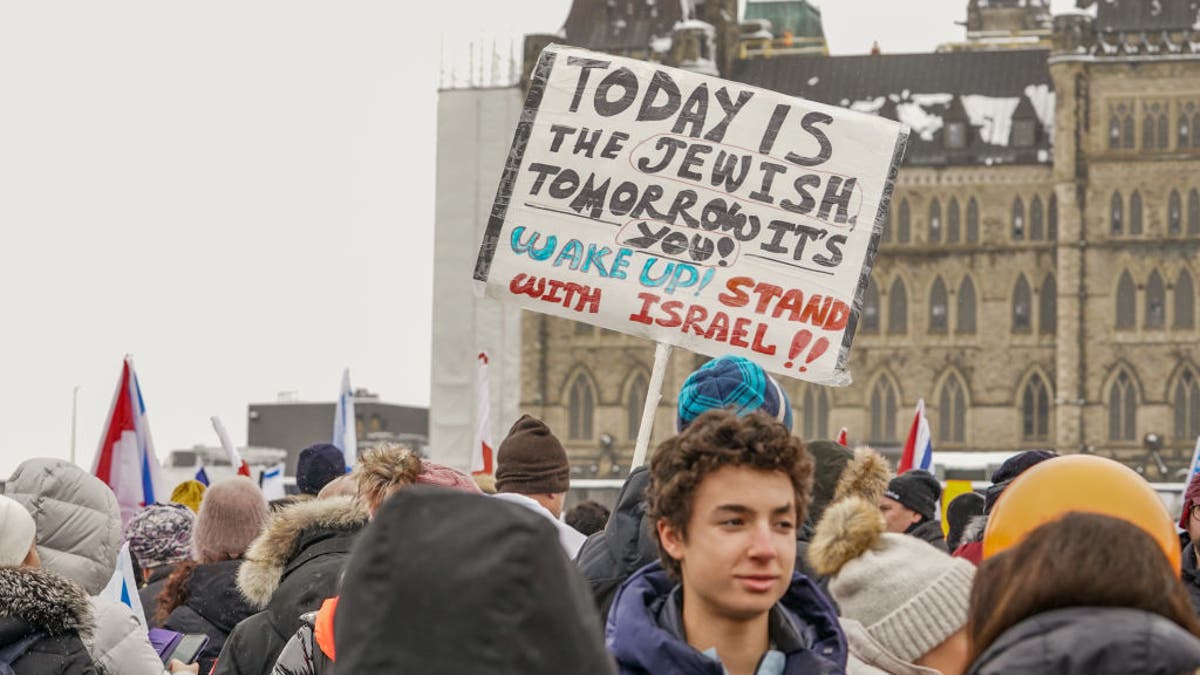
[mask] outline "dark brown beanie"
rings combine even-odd
[[[524,494],[553,494],[567,492],[570,482],[570,467],[566,453],[562,445],[543,422],[529,415],[523,415],[514,425],[499,446],[495,479],[497,491]]]

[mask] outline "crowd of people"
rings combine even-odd
[[[115,497],[103,482],[67,461],[34,458],[19,465],[0,497],[0,673],[148,675],[185,672],[209,675],[542,674],[701,675],[1091,673],[1200,673],[1200,579],[1195,541],[1200,542],[1200,479],[1191,482],[1177,524],[1138,476],[1111,461],[1089,456],[1087,469],[1108,478],[1066,490],[1046,490],[1045,480],[1072,480],[1076,458],[1039,451],[1017,453],[994,473],[990,488],[958,496],[942,509],[942,487],[935,475],[915,469],[896,476],[879,452],[793,436],[790,403],[778,384],[748,360],[724,356],[697,369],[679,391],[677,428],[625,482],[611,510],[590,501],[565,509],[571,471],[567,453],[546,423],[527,415],[517,420],[498,449],[495,476],[471,476],[392,444],[366,450],[349,472],[337,447],[318,444],[301,451],[296,471],[298,494],[268,503],[258,485],[245,477],[178,485],[169,503],[147,505],[124,524]],[[192,663],[163,662],[147,633],[158,628],[208,639]],[[104,593],[126,543],[134,565],[143,615]]]

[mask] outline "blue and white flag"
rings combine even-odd
[[[210,481],[207,474],[204,466],[200,466],[195,474],[194,479],[202,484],[206,487],[210,486]]]
[[[357,457],[356,423],[354,407],[353,392],[350,383],[349,368],[343,371],[341,389],[336,408],[333,432],[332,444],[343,452],[346,466],[348,470],[355,465]]]
[[[1192,479],[1200,470],[1200,437],[1197,437],[1196,445],[1193,454],[1189,468],[1189,472],[1185,482],[1185,490],[1187,485],[1189,485]]]
[[[285,469],[284,464],[280,463],[262,470],[259,482],[261,490],[265,499],[269,501],[286,497],[286,490],[284,480],[284,473]]]
[[[134,573],[128,540],[121,547],[118,557],[115,571],[109,582],[98,596],[121,603],[131,608],[134,618],[145,628],[145,615],[138,591],[138,584]]]

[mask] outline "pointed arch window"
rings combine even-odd
[[[928,329],[929,333],[944,334],[948,329],[948,298],[947,289],[942,277],[938,276],[935,280],[930,293],[929,309],[930,313]]]
[[[1124,228],[1124,207],[1123,200],[1119,192],[1114,192],[1110,202],[1110,226],[1111,234],[1115,236],[1119,236],[1123,234]]]
[[[935,198],[931,203],[929,213],[929,220],[928,224],[929,230],[929,243],[940,243],[942,238],[942,220],[941,205],[939,200]]]
[[[568,437],[573,440],[587,440],[593,438],[593,421],[595,401],[593,384],[585,373],[580,372],[575,376],[569,389],[568,398]]]
[[[640,424],[648,387],[648,380],[644,373],[639,372],[632,380],[627,391],[625,404],[626,410],[627,440],[636,440],[640,428]]]
[[[866,291],[863,295],[863,317],[858,326],[858,330],[865,334],[876,335],[880,329],[880,289],[876,288],[874,279],[869,279],[866,283]]]
[[[863,307],[859,329],[863,334],[878,334],[880,327],[880,306],[879,293],[873,279],[869,279],[867,287],[864,296]]]
[[[1178,126],[1178,147],[1180,150],[1188,148],[1192,143],[1191,135],[1193,131],[1190,122],[1190,118],[1196,108],[1194,101],[1185,104],[1181,103],[1179,107]]]
[[[880,243],[890,243],[892,240],[892,232],[895,226],[895,209],[889,207],[887,220],[882,229],[880,236]]]
[[[966,401],[965,388],[957,374],[952,374],[944,381],[939,399],[938,424],[939,440],[944,443],[965,443],[966,409]]]
[[[972,279],[968,276],[963,279],[958,290],[956,299],[957,305],[956,310],[956,333],[963,334],[972,334],[976,332],[976,293]]]
[[[1030,332],[1031,328],[1031,318],[1032,295],[1031,288],[1025,276],[1021,274],[1018,278],[1013,291],[1012,308],[1012,331],[1018,333]]]
[[[1193,440],[1200,436],[1200,381],[1190,368],[1182,372],[1177,382],[1173,393],[1174,415],[1174,437],[1178,440]]]
[[[870,405],[870,435],[872,443],[881,444],[888,444],[895,443],[897,439],[896,426],[896,419],[898,396],[894,385],[888,377],[884,376],[878,380],[872,390]]]
[[[805,391],[803,399],[803,431],[805,440],[822,439],[828,439],[828,421],[830,404],[827,389],[815,385],[809,385]]]
[[[1117,441],[1132,441],[1136,439],[1136,395],[1134,382],[1127,372],[1122,370],[1114,380],[1109,390],[1109,439]]]
[[[1169,197],[1168,204],[1168,234],[1177,235],[1182,232],[1182,203],[1180,195],[1177,190],[1172,190]]]
[[[1135,127],[1134,120],[1131,112],[1124,120],[1123,125],[1123,145],[1124,149],[1133,149],[1135,146],[1135,135],[1134,131]]]
[[[979,206],[976,199],[973,196],[968,202],[966,222],[966,241],[969,243],[978,243],[980,238],[980,219]]]
[[[1047,240],[1052,241],[1056,241],[1058,232],[1058,206],[1056,194],[1052,193],[1049,198],[1047,210]]]
[[[1039,297],[1039,333],[1045,335],[1053,335],[1056,331],[1056,282],[1053,274],[1048,274],[1042,284]]]
[[[1162,329],[1165,325],[1166,304],[1164,282],[1158,271],[1153,271],[1147,282],[1146,289],[1144,327],[1148,329]]]
[[[1041,376],[1036,373],[1030,377],[1023,390],[1021,407],[1022,419],[1022,439],[1028,441],[1040,441],[1049,439],[1050,395],[1049,388]]]
[[[1189,191],[1187,219],[1187,231],[1189,235],[1195,235],[1200,234],[1200,190],[1193,189]],[[1200,132],[1196,135],[1200,138]]]
[[[948,243],[958,243],[961,237],[960,226],[960,212],[959,203],[956,198],[951,198],[947,208],[947,234],[946,239]]]
[[[1180,273],[1174,287],[1173,328],[1181,329],[1192,329],[1195,325],[1195,296],[1192,276],[1188,270],[1184,269]]]
[[[1132,194],[1130,199],[1129,214],[1129,233],[1132,235],[1141,235],[1143,230],[1142,215],[1142,201],[1139,192],[1135,190]]]
[[[910,243],[911,238],[911,216],[909,204],[907,199],[902,199],[899,207],[898,220],[897,243],[904,244]]]
[[[895,335],[907,334],[907,294],[903,280],[898,277],[893,282],[889,290],[888,333]]]
[[[1026,228],[1024,205],[1023,201],[1019,196],[1014,199],[1012,210],[1012,238],[1019,241],[1025,239],[1025,226]]]
[[[1041,241],[1044,237],[1044,219],[1043,205],[1040,196],[1035,196],[1030,204],[1029,221],[1029,239],[1032,241]]]
[[[1124,271],[1119,280],[1116,293],[1116,329],[1132,329],[1136,322],[1135,296],[1136,290],[1131,276],[1128,271]]]

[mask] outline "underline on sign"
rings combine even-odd
[[[531,208],[555,213],[563,215],[567,215],[620,227],[621,223],[609,221],[593,217],[567,210],[556,209],[527,202],[524,202],[525,206]]]
[[[787,262],[765,256],[754,254],[746,254],[747,256],[764,260],[811,272],[829,275],[834,275],[834,271],[812,268],[797,264]]]

